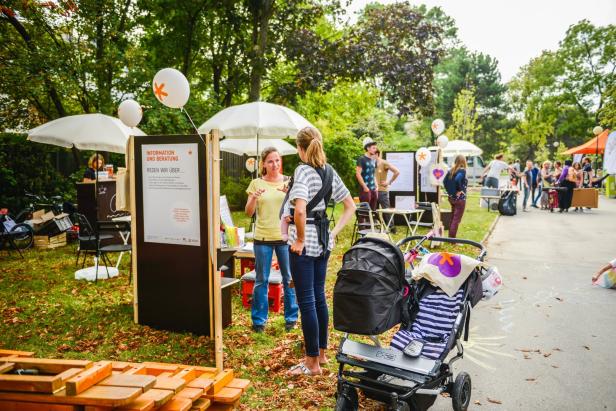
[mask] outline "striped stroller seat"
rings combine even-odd
[[[439,359],[447,348],[449,337],[453,329],[455,321],[461,309],[464,296],[464,286],[451,297],[438,288],[433,292],[421,299],[418,304],[418,311],[410,329],[401,329],[394,336],[390,345],[402,351],[413,340],[418,340],[424,343],[421,356],[431,359]]]

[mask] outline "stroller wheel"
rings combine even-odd
[[[337,397],[335,411],[354,411],[358,409],[359,405],[358,395],[355,388],[344,384],[339,384],[338,387]]]
[[[456,411],[466,411],[470,402],[471,396],[471,378],[469,374],[465,372],[461,372],[456,378],[454,383],[452,395],[453,409]]]
[[[399,401],[395,409],[393,410],[398,411],[410,411],[410,407],[408,403],[400,401]]]

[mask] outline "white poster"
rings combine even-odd
[[[415,196],[395,196],[395,209],[398,210],[414,210],[415,208]]]
[[[410,152],[402,153],[390,152],[386,154],[386,160],[400,171],[400,174],[397,179],[393,182],[389,188],[389,191],[401,191],[406,192],[415,190],[414,183],[414,170],[415,164],[414,153]]]
[[[225,195],[224,195],[220,197],[220,215],[222,223],[227,227],[231,227],[234,226],[230,209]]]
[[[574,154],[573,157],[573,163],[578,162],[582,163],[581,162],[583,157],[583,154]]]
[[[431,159],[429,164],[424,167],[420,167],[420,191],[423,193],[437,193],[437,187],[431,183],[430,174],[431,169],[435,166],[438,155],[437,151],[430,151],[431,155]]]
[[[616,131],[612,131],[608,136],[605,149],[604,158],[604,167],[605,171],[609,174],[616,174]]]
[[[188,144],[143,144],[142,149],[143,204],[144,242],[196,246],[200,246],[199,176],[198,169],[198,146],[195,142]]]

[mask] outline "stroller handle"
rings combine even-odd
[[[481,251],[478,257],[482,262],[487,252],[482,244],[471,240],[462,239],[445,237],[431,237],[415,235],[407,237],[397,242],[395,246],[399,247],[411,241],[417,240],[421,240],[419,244],[426,240],[451,243],[454,244],[464,244],[472,246],[477,248]]]

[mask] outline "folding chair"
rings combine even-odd
[[[75,218],[79,227],[76,266],[78,266],[80,254],[84,253],[82,268],[85,266],[86,259],[88,254],[97,255],[98,245],[99,241],[113,238],[113,235],[104,235],[97,237],[96,233],[85,215],[78,213],[74,213]]]
[[[114,253],[131,252],[132,248],[131,244],[124,244],[124,241],[114,243],[106,245],[101,245],[101,240],[102,236],[107,235],[111,239],[121,238],[120,233],[130,232],[131,228],[130,223],[125,221],[97,221],[97,246],[96,273],[95,282],[97,281],[98,273],[98,263],[100,258],[108,263],[105,265],[109,279],[109,273],[107,264],[112,265],[107,254]],[[131,254],[131,262],[129,274],[129,285],[132,279],[132,252]]]
[[[374,216],[369,204],[370,203],[362,202],[357,205],[355,213],[356,219],[351,244],[354,244],[357,239],[365,236],[371,233],[381,233],[385,231],[377,218],[376,222]]]

